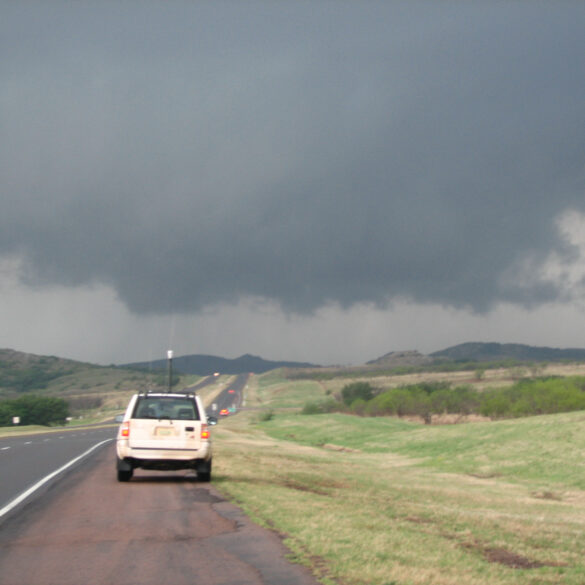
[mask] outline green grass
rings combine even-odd
[[[364,419],[340,414],[303,416],[288,410],[296,399],[298,408],[317,391],[315,386],[292,383],[290,396],[285,399],[286,383],[274,375],[258,380],[250,392],[250,403],[258,396],[263,404],[284,406],[271,419],[261,423],[253,411],[225,420],[216,429],[215,486],[234,500],[257,521],[283,534],[293,559],[308,565],[324,584],[383,585],[542,585],[549,584],[582,585],[585,581],[585,471],[581,461],[585,440],[581,428],[585,419],[584,412],[496,422],[433,427],[389,418]]]
[[[292,381],[281,378],[280,373],[278,370],[254,378],[257,386],[255,398],[258,403],[264,407],[271,408],[297,408],[304,401],[308,400],[323,399],[325,396],[325,392],[319,382],[310,380],[300,380]]]
[[[278,439],[291,440],[302,444],[318,446],[329,443],[373,453],[380,452],[401,454],[417,460],[419,465],[446,472],[473,474],[482,476],[497,475],[513,480],[541,482],[544,477],[549,482],[559,482],[566,486],[585,489],[585,434],[581,431],[585,420],[584,411],[559,415],[532,417],[509,421],[487,422],[429,427],[392,418],[361,418],[343,414],[311,416],[281,415],[263,425],[263,429],[270,435]]]

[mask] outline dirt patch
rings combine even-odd
[[[534,498],[547,500],[558,501],[563,501],[563,497],[560,495],[550,491],[546,490],[545,491],[535,492],[531,494]]]
[[[420,424],[443,425],[451,425],[484,422],[492,422],[490,418],[475,414],[464,415],[462,414],[433,414],[429,419],[425,420],[425,418],[421,416],[402,416],[401,419],[410,422]]]
[[[515,569],[528,569],[541,568],[547,565],[538,561],[532,560],[502,548],[496,547],[492,548],[487,548],[483,550],[483,555],[489,562],[496,563]]]
[[[408,522],[410,522],[416,524],[433,524],[433,521],[427,518],[425,518],[414,516],[408,516],[404,519]]]
[[[501,547],[487,547],[477,543],[466,543],[461,546],[469,550],[480,552],[483,557],[489,562],[499,564],[514,569],[522,570],[549,567],[555,567],[566,566],[566,564],[554,562],[544,562],[528,558],[524,556]]]
[[[339,452],[360,452],[360,450],[333,444],[328,443],[326,444],[321,445],[322,448]]]
[[[489,422],[492,420],[490,418],[475,414],[464,415],[460,414],[445,414],[441,415],[433,415],[431,419],[431,424],[438,425],[447,425],[469,423],[485,422]]]
[[[301,491],[323,496],[330,496],[330,493],[315,486],[310,486],[303,484],[291,480],[287,480],[280,483],[285,487],[299,491]]]
[[[348,487],[347,485],[333,480],[324,479],[308,484],[308,483],[290,478],[288,478],[278,482],[282,486],[299,491],[311,493],[323,496],[332,496],[331,490],[343,489]]]
[[[485,473],[478,472],[480,473],[469,473],[468,475],[477,479],[492,479],[497,478],[502,476],[502,474],[501,473],[491,472],[483,472]]]

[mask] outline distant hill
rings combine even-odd
[[[155,377],[146,372],[142,373],[132,370],[98,365],[52,356],[37,355],[9,349],[0,349],[0,399],[13,398],[25,393],[39,393],[46,395],[66,397],[74,405],[81,402],[79,398],[89,394],[99,395],[104,400],[109,393],[115,394],[121,391],[126,391],[147,386],[152,387],[156,382]]]
[[[504,361],[508,360],[517,361],[540,362],[572,361],[585,362],[585,349],[564,349],[545,347],[538,347],[520,344],[509,344],[474,342],[469,342],[450,347],[430,354],[430,357],[436,360],[488,362]]]
[[[62,377],[74,374],[91,366],[82,363],[53,356],[41,356],[8,349],[0,349],[0,394],[7,392],[24,392],[33,390],[44,389],[52,381]]]
[[[173,359],[173,370],[182,374],[210,375],[216,372],[223,374],[256,373],[262,373],[270,370],[284,367],[291,368],[314,368],[319,366],[309,363],[285,361],[270,361],[250,354],[246,354],[234,359],[229,359],[215,356],[198,354],[177,357]],[[155,370],[167,368],[167,360],[162,359],[148,362],[138,362],[124,365],[119,367],[145,370],[150,369]]]
[[[370,366],[383,367],[418,366],[422,366],[434,363],[433,359],[415,350],[407,350],[405,351],[396,351],[390,352],[374,360],[368,361],[366,365]]]

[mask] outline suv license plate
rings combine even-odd
[[[155,435],[158,436],[173,436],[174,434],[173,429],[168,427],[157,427],[155,431]]]

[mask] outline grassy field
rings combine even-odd
[[[542,585],[549,584],[582,585],[585,581],[585,466],[581,458],[585,450],[585,412],[504,421],[431,426],[390,418],[366,419],[339,414],[304,416],[297,413],[304,402],[324,396],[331,388],[313,381],[289,382],[272,373],[252,378],[246,398],[247,410],[221,422],[215,431],[216,447],[214,486],[238,503],[254,520],[282,534],[294,560],[308,565],[324,584],[363,585]]]
[[[244,410],[215,427],[214,486],[241,506],[254,520],[281,534],[294,561],[308,565],[324,585],[583,585],[585,581],[585,444],[585,411],[504,421],[441,425],[430,425],[394,418],[362,418],[339,414],[301,416],[302,405],[339,392],[349,379],[289,381],[278,371],[249,378]],[[71,385],[59,390],[72,393],[77,389],[104,397],[102,406],[84,420],[104,420],[122,410],[139,379],[118,379],[110,372],[99,373],[102,378],[64,380]],[[528,373],[514,370],[416,374],[367,379],[377,387],[390,387],[446,378],[455,384],[472,384],[482,388],[510,383]],[[583,365],[540,367],[538,375],[583,375]],[[199,393],[208,404],[231,378],[225,376]],[[47,428],[3,429],[3,434],[18,432],[46,432]]]

